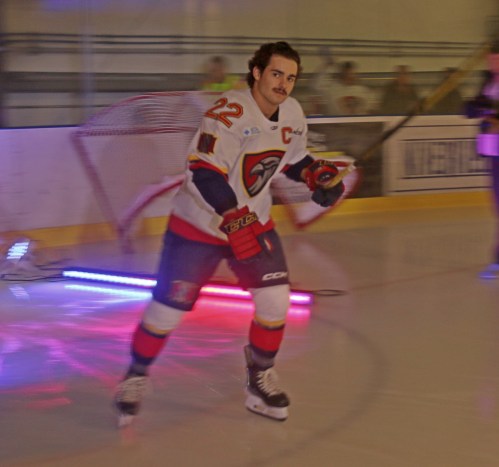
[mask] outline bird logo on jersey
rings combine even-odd
[[[260,193],[264,187],[274,174],[278,167],[281,160],[285,153],[285,151],[275,150],[254,154],[246,154],[243,161],[243,179],[244,185],[249,195],[253,197]]]

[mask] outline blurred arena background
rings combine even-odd
[[[410,100],[403,109],[384,104],[384,97],[402,65],[419,99],[424,99],[457,67],[476,52],[498,27],[497,0],[412,1],[376,0],[299,1],[295,0],[139,0],[3,0],[0,5],[0,232],[3,238],[25,234],[40,239],[42,244],[77,243],[112,237],[104,225],[110,219],[103,204],[115,202],[99,198],[99,189],[81,165],[71,137],[79,127],[93,135],[87,121],[110,106],[147,93],[209,90],[210,59],[222,56],[227,76],[244,84],[248,58],[263,41],[288,40],[302,55],[304,72],[294,92],[310,119],[311,147],[318,152],[355,157],[410,110]],[[475,94],[481,82],[485,63],[478,60],[452,91],[457,100],[443,100],[425,113],[412,128],[408,126],[387,142],[363,168],[363,182],[352,197],[377,198],[400,194],[456,193],[473,190],[476,202],[484,203],[483,192],[487,186],[485,162],[477,160],[473,144],[477,123],[461,116],[461,103]],[[165,168],[157,161],[164,159],[165,145],[155,145],[151,137],[86,138],[86,150],[109,199],[115,189],[126,194],[115,204],[124,210],[142,186],[158,183]],[[368,103],[363,111],[347,114],[327,104],[346,63],[355,64],[355,83],[365,91]],[[164,204],[145,210],[144,219],[163,218],[167,210]],[[164,220],[158,228],[146,225],[145,233],[160,233]],[[115,132],[124,133],[117,117]],[[182,153],[182,147],[172,146],[175,153]]]
[[[371,89],[374,101],[379,99],[383,85],[393,77],[393,68],[402,64],[410,67],[414,83],[424,95],[442,79],[442,70],[455,66],[483,41],[498,19],[497,0],[420,1],[380,0],[373,3],[367,0],[308,1],[280,0],[246,2],[234,0],[3,0],[0,5],[0,82],[1,127],[71,125],[79,124],[98,109],[124,98],[145,92],[198,89],[203,79],[205,65],[211,55],[225,56],[231,73],[244,75],[247,58],[262,41],[287,39],[302,53],[305,73],[295,93],[307,111],[316,111],[310,101],[310,83],[326,52],[337,62],[352,61],[357,62],[360,81]],[[471,96],[476,89],[479,71],[466,77],[460,85],[463,96]]]

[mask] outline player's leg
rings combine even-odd
[[[288,416],[289,399],[285,392],[279,387],[276,373],[274,369],[275,358],[280,348],[284,333],[286,316],[289,305],[289,284],[283,284],[251,290],[255,303],[255,315],[250,325],[249,342],[245,349],[245,354],[247,366],[247,394],[246,407],[252,411],[279,420],[285,420]]]
[[[131,347],[131,361],[125,376],[118,386],[115,395],[115,404],[119,414],[118,426],[124,426],[130,423],[135,415],[139,412],[140,406],[148,385],[149,368],[161,352],[167,341],[170,334],[179,324],[185,312],[158,302],[153,299],[149,302],[144,311],[141,319],[133,333]]]
[[[138,412],[147,386],[147,380],[150,368],[166,344],[170,335],[179,324],[185,312],[192,310],[201,288],[211,276],[227,249],[223,247],[191,241],[167,231],[165,239],[152,300],[146,307],[132,337],[131,352],[131,362],[123,380],[118,387],[115,396],[115,404],[120,414],[119,422],[121,426],[128,424]]]
[[[285,392],[278,386],[276,373],[274,369],[275,358],[279,350],[283,339],[287,313],[289,306],[289,292],[288,271],[282,247],[279,238],[273,230],[266,235],[266,240],[270,248],[271,253],[268,257],[263,255],[256,260],[246,264],[231,264],[234,270],[240,279],[243,286],[248,287],[252,295],[255,306],[255,313],[250,326],[248,345],[244,348],[247,366],[247,394],[246,407],[253,412],[279,420],[285,420],[288,416],[289,399]]]

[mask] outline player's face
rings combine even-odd
[[[273,55],[270,60],[268,66],[261,72],[256,66],[253,70],[253,74],[255,82],[252,88],[252,94],[263,113],[269,118],[275,112],[280,104],[289,96],[293,89],[297,78],[298,70],[298,65],[294,60],[278,55]]]

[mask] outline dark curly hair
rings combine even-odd
[[[262,72],[268,65],[273,54],[274,55],[278,55],[295,61],[298,66],[298,76],[302,70],[301,65],[301,60],[298,52],[291,47],[287,42],[282,41],[264,44],[257,50],[252,58],[248,62],[248,67],[249,71],[247,74],[246,81],[251,89],[256,81],[253,75],[253,69],[255,66]]]

